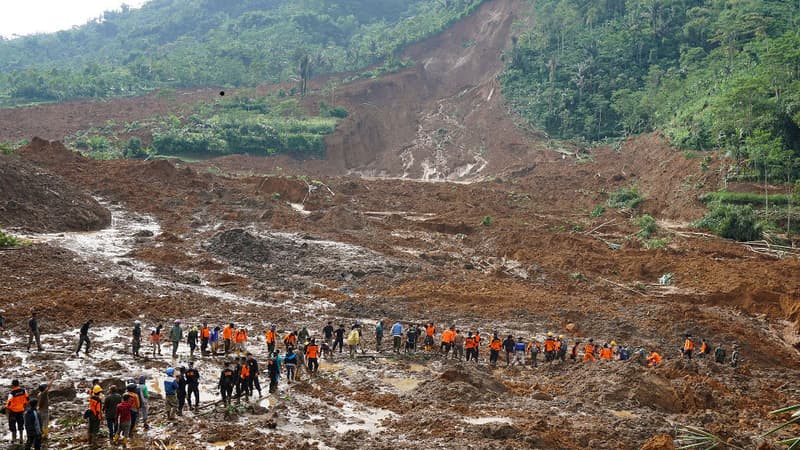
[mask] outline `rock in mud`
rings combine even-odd
[[[515,436],[520,432],[515,427],[509,424],[501,423],[491,423],[480,426],[480,432],[484,437],[492,439],[508,439]]]
[[[76,398],[77,394],[75,387],[71,384],[61,383],[51,385],[49,397],[52,402],[71,401]]]
[[[218,234],[213,237],[208,249],[213,252],[225,258],[236,262],[261,264],[268,263],[272,253],[269,247],[265,242],[242,229],[234,229]]]

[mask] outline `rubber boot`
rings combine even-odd
[[[17,434],[16,430],[12,430],[12,445],[17,439]]]

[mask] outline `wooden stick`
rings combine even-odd
[[[643,293],[626,286],[601,277],[597,277],[601,280],[606,282],[617,286],[635,293],[642,296],[647,296],[647,295]]]
[[[616,219],[612,219],[612,220],[606,222],[596,227],[591,230],[584,233],[585,235],[589,235],[594,232],[603,227],[612,223],[616,221]]]

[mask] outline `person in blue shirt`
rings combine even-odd
[[[395,322],[391,328],[391,332],[393,339],[393,348],[395,353],[399,353],[401,348],[403,332],[402,334],[402,326],[400,322]]]
[[[375,330],[376,347],[376,351],[380,352],[384,333],[383,322],[384,321],[380,320],[377,323]]]
[[[283,362],[286,369],[287,381],[290,385],[295,379],[295,375],[297,364],[297,356],[294,351],[286,352],[286,356],[283,358]]]
[[[209,341],[211,352],[213,356],[217,355],[219,344],[221,329],[218,325],[210,332]]]
[[[511,366],[513,367],[518,363],[524,367],[525,365],[525,355],[527,346],[522,337],[518,337],[518,342],[515,343],[514,352],[514,357]]]
[[[177,394],[179,386],[175,376],[175,369],[170,367],[165,372],[167,377],[164,381],[164,390],[166,398],[166,411],[168,420],[172,420],[177,410]]]

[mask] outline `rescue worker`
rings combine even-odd
[[[270,357],[267,362],[267,373],[270,380],[269,391],[271,393],[275,393],[277,390],[280,374],[280,366],[277,357]]]
[[[519,363],[523,368],[525,365],[525,355],[527,346],[524,341],[523,337],[519,337],[517,342],[515,343],[514,350],[514,355],[513,360],[511,364],[512,367]]]
[[[198,369],[194,367],[194,364],[191,360],[188,364],[188,369],[186,370],[185,377],[187,385],[187,403],[190,409],[192,409],[192,396],[194,393],[194,409],[196,412],[199,408],[199,391],[200,373]]]
[[[201,354],[202,356],[206,356],[208,353],[209,344],[211,333],[211,331],[208,326],[208,323],[204,322],[202,327],[200,330]]]
[[[553,332],[548,332],[545,340],[544,341],[544,350],[546,362],[550,363],[555,359],[556,351],[556,342],[553,338]]]
[[[94,386],[92,389],[92,393],[89,399],[88,418],[88,437],[89,445],[92,446],[96,445],[97,439],[100,429],[100,424],[102,420],[102,400],[101,396],[103,389],[99,386]]]
[[[248,338],[246,328],[243,327],[236,330],[234,334],[234,343],[237,355],[241,356],[246,354],[246,346]]]
[[[475,358],[477,364],[477,358],[475,355],[475,350],[477,343],[474,336],[472,332],[468,332],[464,345],[466,356],[464,361],[468,362],[473,358]]]
[[[130,405],[131,418],[130,423],[130,433],[132,433],[136,426],[138,422],[139,416],[139,411],[141,402],[140,399],[140,394],[138,390],[138,386],[134,380],[128,380],[128,384],[126,387],[126,393],[128,394],[129,398],[128,402]],[[124,393],[123,396],[124,399]]]
[[[174,417],[177,410],[177,395],[179,387],[177,380],[175,378],[175,369],[171,367],[166,369],[165,374],[166,372],[167,377],[164,381],[164,390],[166,402],[166,410],[167,418],[170,422]]]
[[[695,345],[693,340],[692,339],[690,334],[686,334],[685,336],[685,340],[683,348],[683,355],[690,360],[692,359],[692,353],[694,349]]]
[[[265,338],[267,345],[268,349],[268,353],[272,354],[275,350],[276,341],[277,337],[276,326],[272,325],[265,333]]]
[[[287,352],[289,351],[289,348],[295,348],[297,345],[297,338],[296,334],[292,331],[284,337],[283,341]],[[340,351],[341,353],[341,348]]]
[[[41,450],[43,434],[40,414],[37,410],[38,403],[37,399],[31,399],[24,414],[24,424],[27,436],[25,447],[25,450],[31,450],[32,448],[36,450]]]
[[[455,338],[455,327],[454,325],[442,332],[440,348],[440,352],[444,354],[446,358],[450,351],[452,347],[453,341],[454,336]]]
[[[514,352],[515,347],[515,343],[512,335],[508,335],[508,336],[503,342],[503,348],[506,353],[507,368],[511,363],[511,356]]]
[[[11,389],[5,406],[9,424],[9,428],[12,434],[12,442],[17,441],[19,433],[19,443],[22,444],[23,440],[24,418],[25,409],[29,402],[28,394],[24,388],[20,386],[19,380],[14,379],[11,384]]]
[[[531,341],[527,346],[527,351],[530,356],[531,363],[531,367],[538,367],[538,355],[541,351],[541,347],[539,342],[535,337],[531,337]]]
[[[705,339],[702,339],[701,342],[700,351],[698,355],[698,357],[703,358],[705,358],[706,355],[710,353],[710,349]]]
[[[402,325],[399,321],[394,323],[391,329],[391,332],[393,340],[393,349],[395,353],[399,353],[401,348],[403,335],[402,329]]]
[[[599,355],[600,359],[602,359],[608,361],[612,361],[613,359],[613,351],[609,345],[610,344],[604,344],[603,348],[600,350]]]
[[[434,337],[436,333],[436,329],[433,322],[429,322],[425,329],[425,337],[423,343],[423,347],[424,351],[429,352],[431,351],[434,345]]]
[[[105,415],[107,428],[109,433],[109,437],[113,437],[118,434],[117,421],[117,407],[122,400],[122,396],[117,391],[117,387],[113,385],[109,387],[109,393],[103,401],[103,411]]]
[[[230,323],[224,327],[222,331],[222,337],[224,345],[224,355],[228,355],[230,353],[233,341],[234,331],[235,327],[234,323]]]
[[[568,348],[568,344],[563,335],[559,335],[557,343],[557,356],[562,362],[566,362],[566,356]]]
[[[43,348],[41,344],[40,335],[39,324],[37,314],[34,310],[31,313],[31,317],[28,322],[28,340],[27,351],[30,352],[30,348],[34,341],[36,342],[37,350],[41,352]]]
[[[177,354],[180,342],[183,338],[183,331],[180,320],[175,320],[172,328],[170,329],[169,336],[172,343],[172,357],[173,359],[177,358]]]
[[[715,359],[716,363],[723,364],[725,363],[726,356],[726,352],[722,344],[719,344],[715,350],[714,355],[715,353]]]
[[[175,380],[178,385],[178,389],[176,393],[177,399],[177,415],[182,416],[183,409],[186,404],[187,392],[187,382],[185,377],[186,367],[180,367],[178,371],[175,375]]]
[[[249,401],[252,394],[252,391],[249,384],[250,370],[249,366],[243,358],[237,358],[239,366],[239,378],[237,381],[237,391],[236,395],[237,399],[237,403],[241,401],[241,396],[244,395],[246,400]]]
[[[476,363],[477,364],[479,360],[479,353],[482,340],[482,337],[479,330],[476,330],[474,337],[475,341],[475,346],[473,352],[473,356]]]
[[[649,367],[653,367],[661,363],[662,359],[661,355],[657,352],[653,351],[649,357],[647,359],[647,364]]]
[[[313,377],[317,372],[319,366],[318,361],[320,351],[315,339],[312,338],[308,344],[305,349],[305,354],[308,366],[309,371]]]
[[[160,324],[155,328],[151,329],[150,340],[152,347],[152,356],[155,357],[157,353],[160,357],[161,353],[161,333],[162,325]]]
[[[497,362],[499,358],[499,354],[502,347],[502,340],[498,336],[497,332],[495,332],[489,344],[490,352],[490,364],[493,368],[497,366]]]
[[[81,349],[84,343],[86,344],[84,351],[87,356],[89,353],[91,342],[88,333],[90,327],[93,323],[93,319],[90,319],[82,325],[79,332],[79,340],[75,355],[78,356]]]
[[[297,356],[293,350],[292,352],[288,352],[284,358],[284,364],[286,369],[287,381],[290,385],[295,380],[295,376],[297,364]]]
[[[258,393],[260,399],[262,396],[262,391],[259,378],[260,372],[259,364],[252,354],[253,353],[248,352],[246,358],[246,363],[248,364],[250,373],[250,381],[249,379],[251,393],[255,389]]]
[[[222,398],[223,404],[227,406],[230,405],[235,382],[233,369],[230,368],[230,362],[226,361],[220,375],[220,378],[218,384],[219,391]]]
[[[589,361],[595,362],[596,361],[595,356],[595,347],[593,343],[593,339],[590,338],[584,349],[584,355],[583,362],[585,363]]]
[[[570,359],[573,361],[577,361],[578,351],[579,346],[583,342],[579,341],[576,341],[572,348],[572,349],[570,353]]]
[[[142,337],[141,322],[138,320],[134,320],[134,327],[132,333],[132,339],[131,344],[133,357],[138,357],[140,356],[139,352],[141,347],[141,335]]]
[[[349,333],[347,338],[347,342],[349,349],[349,353],[351,358],[355,358],[356,354],[360,341],[360,334],[358,329],[355,325]]]

